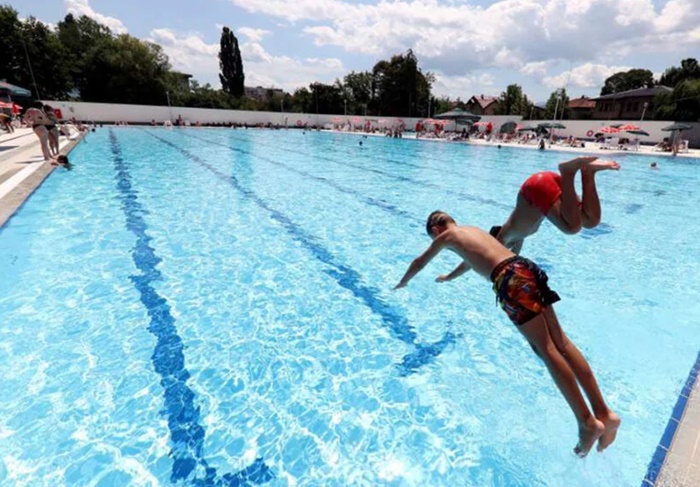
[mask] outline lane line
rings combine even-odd
[[[130,277],[150,318],[148,330],[158,339],[151,359],[155,370],[161,377],[160,383],[164,390],[171,444],[170,455],[173,459],[171,482],[185,481],[196,487],[231,487],[265,483],[275,477],[261,457],[248,467],[234,474],[217,475],[216,469],[209,466],[203,455],[203,445],[206,431],[200,424],[200,408],[194,405],[195,393],[187,384],[190,374],[185,365],[184,348],[168,303],[153,287],[153,283],[163,278],[157,266],[161,261],[150,244],[152,238],[147,235],[148,226],[143,216],[149,213],[138,200],[138,193],[133,186],[128,164],[124,159],[119,143],[111,128],[109,136],[121,208],[126,219],[126,227],[137,239],[132,251],[132,258],[136,267],[141,273]]]
[[[380,295],[380,291],[376,288],[362,283],[362,277],[357,271],[335,259],[332,253],[321,244],[318,238],[310,234],[284,214],[271,207],[253,191],[242,186],[235,176],[228,176],[200,157],[162,137],[144,129],[145,132],[181,153],[197,164],[209,170],[221,180],[226,182],[244,196],[269,213],[271,218],[280,224],[292,238],[308,250],[315,258],[328,266],[324,272],[333,278],[339,285],[352,293],[381,318],[383,323],[393,336],[416,349],[407,355],[397,367],[400,375],[405,376],[414,373],[422,366],[432,362],[450,344],[455,343],[458,336],[448,330],[438,342],[423,344],[417,343],[417,334],[401,310],[387,303]]]

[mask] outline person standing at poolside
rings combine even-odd
[[[582,228],[595,228],[601,221],[601,208],[595,181],[595,173],[604,170],[619,170],[620,166],[616,161],[599,160],[595,157],[579,157],[570,161],[559,164],[559,173],[548,171],[536,173],[528,178],[522,186],[518,194],[515,208],[506,222],[501,226],[491,227],[490,234],[495,237],[503,244],[517,254],[522,247],[524,239],[536,233],[545,218],[549,220],[561,231],[566,234],[577,234]],[[579,199],[575,189],[575,176],[580,170],[582,179],[582,200]]]
[[[43,110],[46,115],[51,122],[51,125],[47,126],[49,137],[48,141],[50,150],[52,155],[56,156],[60,153],[59,144],[60,132],[58,126],[59,122],[52,107],[48,105],[44,105]]]
[[[49,132],[46,126],[50,126],[52,123],[43,111],[43,105],[41,102],[37,102],[36,106],[25,110],[24,118],[27,123],[31,123],[32,129],[39,139],[45,162],[52,160],[52,156],[49,146]]]
[[[564,333],[552,305],[561,299],[548,285],[548,275],[534,263],[514,254],[485,232],[475,227],[458,226],[452,217],[442,211],[435,211],[429,215],[426,225],[426,231],[433,241],[426,251],[412,262],[404,275],[394,289],[402,288],[442,250],[451,250],[464,260],[449,274],[438,276],[437,282],[449,281],[472,269],[493,282],[493,289],[502,308],[547,367],[558,388],[568,403],[578,422],[579,441],[573,451],[580,457],[586,456],[597,440],[599,452],[605,450],[615,439],[621,420],[606,404],[591,368],[579,350]],[[592,405],[592,413],[581,392],[581,387]]]

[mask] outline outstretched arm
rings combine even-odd
[[[398,289],[406,286],[409,281],[419,272],[441,251],[445,244],[446,237],[445,232],[436,238],[425,252],[415,259],[413,260],[408,269],[400,281],[395,287],[394,289]]]
[[[463,262],[456,267],[453,271],[446,275],[441,275],[436,278],[436,282],[443,282],[450,281],[460,276],[471,269],[470,265],[463,261]]]

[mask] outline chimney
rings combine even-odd
[[[484,99],[484,95],[482,93],[481,95],[481,99],[483,100]]]

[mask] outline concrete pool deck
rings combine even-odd
[[[672,412],[656,450],[651,459],[646,477],[641,482],[642,487],[658,486],[673,487],[696,486],[700,485],[700,380],[697,379],[700,374],[700,355],[698,355]],[[18,129],[12,134],[0,134],[0,229],[23,203],[56,167],[43,161],[38,139],[30,129]],[[61,137],[61,154],[69,153],[81,139],[71,140]],[[560,150],[564,152],[591,153],[593,148],[561,148],[555,145],[551,150]],[[618,152],[626,154],[652,155],[662,157],[671,157],[668,153],[651,152]],[[679,154],[679,157],[700,157],[700,151],[692,151],[688,154]],[[502,145],[536,150],[536,146],[517,144]],[[355,135],[365,135],[384,136],[377,134],[364,134],[360,132],[337,132]],[[493,147],[497,144],[481,141],[471,143]],[[617,151],[599,150],[600,154],[613,155]],[[444,142],[440,139],[417,139],[422,140]],[[193,127],[185,130],[198,130]]]

